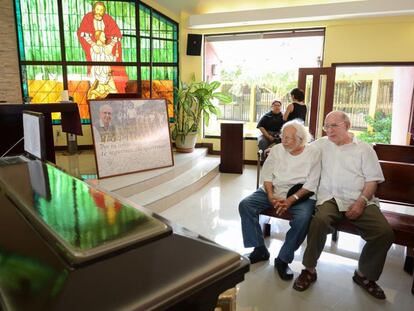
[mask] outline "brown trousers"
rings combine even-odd
[[[381,275],[385,261],[387,253],[394,240],[394,234],[389,224],[380,210],[376,205],[368,205],[361,216],[357,219],[349,221],[356,226],[361,236],[366,242],[363,248],[360,256],[358,268],[360,272],[370,280],[377,281]],[[307,245],[302,262],[305,267],[310,268],[315,268],[325,245],[327,234],[332,233],[334,230],[331,224],[346,217],[344,213],[339,211],[335,200],[331,199],[316,207],[316,212],[311,222],[307,238]]]

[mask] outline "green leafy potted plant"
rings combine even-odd
[[[221,84],[217,81],[210,82],[195,82],[194,77],[188,84],[180,83],[180,87],[176,89],[177,93],[177,100],[174,109],[175,117],[176,119],[175,126],[172,132],[172,137],[175,141],[176,149],[179,152],[193,152],[197,137],[197,133],[203,116],[206,126],[208,126],[210,118],[210,114],[219,115],[219,111],[213,102],[214,98],[218,100],[222,103],[230,103],[232,100],[231,96],[217,91]]]

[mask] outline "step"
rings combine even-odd
[[[173,153],[174,159],[174,166],[141,172],[134,173],[102,179],[89,181],[91,183],[98,185],[106,190],[114,192],[124,197],[128,197],[138,193],[140,193],[173,179],[186,171],[196,164],[199,160],[207,155],[207,148],[197,148],[191,153]]]
[[[206,156],[206,157],[198,159],[197,164],[181,174],[172,179],[151,188],[145,191],[129,196],[128,199],[157,213],[161,212],[178,203],[200,189],[213,179],[219,172],[219,168],[220,159],[216,156]]]

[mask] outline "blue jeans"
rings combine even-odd
[[[256,247],[264,245],[264,240],[262,231],[259,222],[259,214],[265,210],[273,207],[270,203],[264,190],[260,188],[239,203],[239,212],[241,219],[243,239],[245,247]],[[287,263],[291,263],[294,257],[294,253],[300,246],[304,240],[307,234],[310,222],[315,206],[315,200],[310,199],[292,206],[288,209],[293,218],[289,223],[291,227],[286,234],[285,241],[279,253],[278,257],[283,261]]]

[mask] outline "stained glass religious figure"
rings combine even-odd
[[[106,8],[103,2],[98,1],[93,4],[92,11],[86,14],[83,18],[78,29],[77,33],[79,41],[85,53],[87,61],[108,62],[122,62],[122,34],[116,22],[110,15],[106,13]],[[87,94],[88,99],[99,99],[104,98],[110,93],[125,93],[125,89],[128,78],[124,66],[110,66],[94,65],[88,67],[88,73],[91,85]]]

